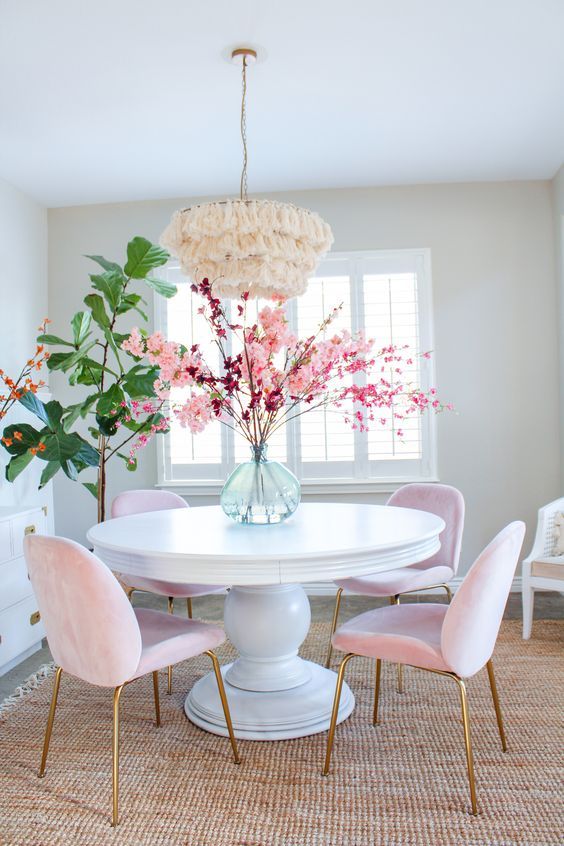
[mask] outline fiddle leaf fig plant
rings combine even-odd
[[[36,428],[26,423],[12,424],[4,429],[2,443],[11,456],[5,476],[11,482],[36,458],[45,462],[40,481],[42,487],[61,469],[71,480],[77,480],[82,472],[90,468],[97,468],[97,480],[82,483],[98,500],[98,521],[105,520],[105,503],[107,463],[114,456],[121,458],[129,471],[137,468],[136,452],[154,435],[168,430],[167,419],[161,412],[163,401],[156,396],[154,384],[159,375],[159,367],[140,359],[120,347],[130,334],[120,330],[120,319],[129,312],[134,312],[147,322],[146,301],[135,285],[139,282],[167,298],[176,295],[176,286],[151,274],[155,269],[165,264],[169,257],[167,251],[137,235],[127,246],[127,258],[124,267],[99,255],[87,255],[98,267],[90,276],[92,290],[84,299],[85,308],[72,316],[69,339],[46,332],[46,322],[37,340],[40,349],[50,346],[45,361],[49,371],[62,371],[80,394],[75,403],[65,407],[55,400],[45,403],[32,391],[25,391],[15,398],[39,419],[41,425]],[[82,420],[87,422],[88,438],[73,430]]]

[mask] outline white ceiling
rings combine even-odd
[[[237,192],[241,157],[238,133],[240,78],[238,69],[221,58],[225,47],[251,42],[267,50],[267,59],[249,71],[249,191],[450,181],[545,179],[552,177],[564,159],[564,0],[94,0],[0,0],[0,175],[49,206]]]

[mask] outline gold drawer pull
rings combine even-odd
[[[36,533],[36,528],[34,524],[27,526],[24,530],[24,534],[25,536]]]
[[[30,624],[33,625],[37,624],[40,620],[40,613],[41,612],[37,611],[30,615]]]

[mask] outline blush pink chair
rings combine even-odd
[[[213,665],[235,762],[239,763],[238,751],[218,660],[213,650],[225,640],[223,629],[198,621],[180,619],[155,610],[133,608],[111,571],[95,556],[77,543],[63,538],[31,535],[24,538],[24,554],[53,657],[58,667],[56,673],[39,774],[44,776],[62,672],[66,672],[94,685],[113,688],[113,805],[112,826],[118,824],[119,704],[124,685],[152,672],[157,727],[160,723],[158,671],[166,666],[204,653],[210,657]]]
[[[514,522],[501,531],[479,556],[465,577],[450,605],[434,604],[416,604],[396,605],[372,610],[350,620],[338,629],[333,636],[333,647],[346,653],[339,668],[323,774],[328,775],[345,668],[350,659],[356,656],[376,658],[376,673],[373,723],[377,725],[381,667],[382,660],[409,665],[450,678],[457,683],[460,694],[472,812],[477,814],[477,806],[469,718],[464,678],[471,677],[486,665],[503,749],[507,747],[491,658],[525,534],[525,523]]]
[[[344,590],[354,593],[378,598],[389,597],[392,604],[400,604],[400,595],[440,587],[445,589],[449,602],[452,597],[450,589],[446,583],[456,574],[459,562],[464,522],[465,505],[463,495],[455,488],[447,485],[418,483],[405,485],[392,494],[386,505],[391,506],[416,509],[431,512],[442,518],[446,525],[440,536],[441,549],[427,560],[398,569],[355,578],[349,578],[334,582],[338,587],[331,630],[331,638],[337,626],[342,594]],[[403,674],[401,663],[398,667],[398,691],[403,692]],[[332,647],[330,639],[325,667],[330,667]]]
[[[226,589],[224,586],[195,584],[191,583],[177,583],[149,578],[120,574],[119,579],[130,599],[135,590],[144,591],[167,597],[168,601],[168,612],[173,615],[174,607],[174,598],[186,599],[188,617],[192,619],[192,598],[222,592]],[[111,517],[116,518],[135,514],[169,509],[188,508],[189,506],[183,498],[171,491],[150,490],[133,490],[120,493],[113,501],[111,507]],[[172,667],[169,667],[167,693],[172,694]]]

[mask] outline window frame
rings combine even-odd
[[[420,472],[412,471],[415,459],[388,463],[401,471],[403,465],[406,472],[372,475],[363,475],[370,466],[369,461],[361,462],[355,459],[352,477],[322,476],[316,478],[308,477],[300,480],[303,493],[310,495],[388,493],[409,482],[437,482],[437,436],[436,415],[428,412],[421,417],[421,447]],[[361,267],[370,261],[376,266],[381,263],[387,268],[381,272],[396,272],[406,266],[417,273],[417,294],[419,351],[434,350],[434,328],[432,303],[431,252],[429,248],[397,249],[332,252],[321,261],[316,275],[340,275],[322,272],[344,261],[349,263],[350,275],[362,273]],[[157,438],[157,487],[170,488],[177,492],[201,496],[218,496],[230,469],[226,462],[231,459],[232,439],[222,439],[222,460],[217,466],[221,479],[197,478],[174,479],[168,472],[170,465],[169,437],[165,435]],[[167,301],[154,293],[154,328],[167,334]],[[420,384],[425,391],[435,383],[435,356],[421,360]],[[357,296],[353,304],[352,313],[353,330],[358,328],[354,322],[363,317],[363,304]],[[296,461],[288,460],[288,466],[300,475]],[[355,291],[359,292],[361,287],[355,286]],[[295,307],[292,300],[289,308]],[[370,273],[365,267],[364,274]]]

